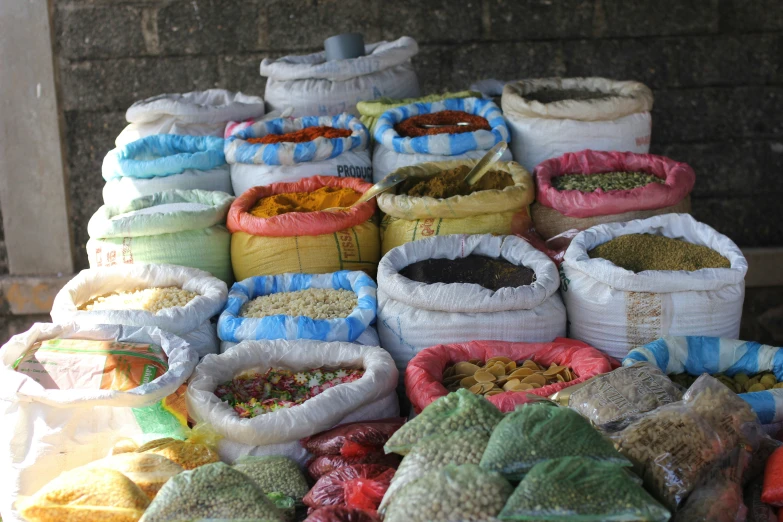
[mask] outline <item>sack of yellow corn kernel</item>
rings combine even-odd
[[[357,102],[356,107],[360,115],[360,120],[369,130],[371,134],[374,132],[375,125],[379,117],[387,110],[411,104],[436,102],[451,98],[481,97],[481,93],[470,90],[450,93],[434,94],[413,98],[397,99],[384,97],[371,100]]]
[[[322,194],[308,198],[308,194],[327,188],[336,189],[328,198],[344,189],[354,192],[353,197],[362,194],[372,186],[356,178],[314,176],[290,183],[279,183],[251,188],[236,199],[229,210],[227,227],[231,233],[231,257],[235,277],[239,281],[255,276],[289,273],[308,273],[315,274],[336,272],[342,270],[362,270],[374,277],[380,257],[379,231],[374,218],[376,207],[374,199],[344,211],[333,212],[322,209],[333,206]],[[270,199],[271,216],[257,218],[259,204]],[[291,205],[296,204],[298,209],[307,200],[308,210],[290,211]]]
[[[215,325],[210,319],[220,313],[226,303],[228,291],[224,282],[201,270],[180,266],[157,264],[136,264],[132,265],[119,265],[95,269],[83,270],[64,286],[54,299],[51,316],[54,323],[75,323],[79,325],[92,325],[109,324],[156,327],[174,334],[184,339],[199,357],[218,352],[219,346]]]
[[[117,441],[129,438],[141,443],[163,437],[184,437],[186,432],[181,406],[181,388],[191,374],[198,360],[197,356],[181,338],[157,328],[113,325],[85,326],[38,323],[26,332],[12,337],[0,350],[0,416],[5,436],[0,436],[0,478],[4,487],[0,488],[0,515],[5,520],[18,520],[12,506],[18,496],[30,496],[61,473],[107,456]],[[40,342],[54,340],[86,340],[85,346],[93,346],[95,341],[147,344],[165,353],[166,368],[163,374],[154,366],[161,361],[156,355],[142,371],[139,385],[131,388],[121,383],[102,383],[110,357],[100,366],[94,357],[69,366],[72,375],[79,373],[82,377],[74,388],[55,388],[43,378],[52,375],[42,368],[37,375],[16,370],[17,363]],[[114,357],[122,369],[131,356]],[[73,361],[71,353],[62,355]],[[138,371],[130,369],[133,375],[139,375]]]
[[[481,190],[465,196],[457,196],[441,199],[430,197],[417,197],[389,192],[377,196],[378,205],[385,214],[381,224],[381,250],[384,255],[390,250],[405,243],[429,237],[453,234],[483,234],[506,235],[519,233],[529,228],[530,222],[528,207],[533,201],[535,193],[534,183],[530,174],[516,162],[499,162],[492,169],[510,174],[514,184],[501,190]],[[478,160],[456,160],[452,161],[426,163],[401,169],[397,171],[413,177],[426,179],[435,176],[440,172],[462,166],[474,166]]]

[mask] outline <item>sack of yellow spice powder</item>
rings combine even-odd
[[[252,188],[236,199],[229,210],[227,226],[232,235],[231,254],[235,277],[239,280],[254,276],[288,273],[328,273],[343,270],[362,270],[374,277],[380,257],[379,229],[374,220],[376,205],[373,200],[346,211],[330,212],[320,210],[341,202],[339,189],[347,188],[362,194],[372,186],[355,178],[314,176],[292,183],[280,183]],[[293,195],[297,193],[312,193],[324,187],[331,187],[339,190],[320,197]],[[274,205],[263,202],[254,213],[270,217],[259,217],[251,212],[262,199],[288,193],[285,201],[277,197]],[[290,203],[289,212],[277,215],[284,203]],[[352,203],[356,199],[345,199],[344,202]]]
[[[402,244],[429,237],[453,234],[483,234],[506,235],[520,233],[531,225],[528,207],[533,201],[535,193],[534,183],[530,174],[516,162],[499,162],[492,169],[509,173],[514,181],[513,185],[500,190],[481,190],[465,196],[457,196],[441,199],[429,197],[417,197],[389,192],[377,196],[378,205],[385,215],[381,224],[382,254]],[[420,178],[430,178],[442,171],[456,168],[460,166],[474,166],[478,160],[457,160],[442,162],[430,162],[396,170]]]

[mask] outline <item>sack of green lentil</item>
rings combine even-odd
[[[411,104],[387,110],[377,120],[373,134],[375,142],[373,153],[373,179],[376,184],[389,174],[401,168],[428,162],[456,160],[477,160],[484,156],[488,150],[501,141],[508,142],[510,138],[506,123],[498,106],[490,101],[477,98],[451,98],[436,102]],[[434,115],[445,111],[458,111],[465,114],[465,118],[474,118],[483,123],[483,127],[473,124],[475,130],[453,134],[445,133],[415,136],[400,135],[399,124],[410,118]],[[501,158],[502,161],[510,161],[513,157],[507,149]]]
[[[356,117],[346,113],[333,116],[315,116],[229,123],[226,129],[225,156],[230,168],[232,186],[235,194],[240,195],[252,187],[282,182],[293,182],[315,175],[359,178],[370,183],[372,179],[372,167],[369,148],[369,132]],[[321,129],[336,135],[322,135],[315,138],[296,135],[306,131],[315,131]],[[289,135],[291,141],[287,141],[277,135]]]
[[[139,198],[118,206],[102,205],[87,223],[90,239],[87,243],[87,251],[91,269],[122,264],[157,263],[187,266],[206,271],[230,285],[233,281],[230,257],[230,234],[224,226],[229,207],[234,198],[224,192],[195,190],[170,190]]]
[[[120,147],[134,141],[151,135],[166,134],[222,137],[226,123],[264,116],[264,100],[260,97],[219,89],[210,89],[205,91],[197,91],[181,94],[163,94],[134,102],[126,112],[126,120],[130,123],[115,140],[116,146]]]
[[[593,77],[589,78],[556,78],[530,79],[507,83],[504,87],[501,104],[512,136],[511,147],[515,160],[531,171],[541,162],[564,154],[583,150],[626,151],[645,154],[649,151],[651,132],[651,111],[653,103],[653,92],[642,83]]]
[[[247,455],[237,459],[232,467],[248,476],[264,493],[280,493],[295,500],[300,503],[309,490],[309,486],[306,478],[302,473],[297,462],[287,457],[278,455],[264,456],[259,457]]]
[[[548,257],[517,237],[484,235],[440,236],[405,244],[388,252],[378,266],[378,330],[382,345],[393,357],[402,375],[408,363],[422,349],[439,344],[464,342],[475,339],[491,339],[503,341],[548,342],[565,335],[566,322],[565,309],[557,292],[560,280],[555,266]],[[493,290],[476,284],[456,283],[446,284],[435,282],[429,284],[409,279],[400,272],[413,263],[434,259],[460,259],[469,256],[479,256],[507,261],[513,265],[526,267],[536,274],[531,284]],[[494,282],[495,274],[488,274],[485,285]]]
[[[427,103],[445,100],[451,98],[459,98],[480,97],[481,93],[471,90],[449,93],[438,94],[431,94],[415,98],[395,99],[384,97],[357,103],[356,107],[360,115],[360,119],[365,126],[373,133],[378,119],[382,114],[388,110],[399,107],[419,103]]]
[[[516,488],[505,505],[498,518],[504,521],[549,521],[572,520],[600,522],[614,520],[643,520],[653,522],[667,522],[671,514],[643,489],[626,469],[609,462],[601,462],[585,457],[564,457],[543,461],[533,467]]]
[[[116,324],[120,325],[156,327],[182,337],[200,357],[210,353],[217,353],[219,348],[216,326],[210,320],[224,308],[227,298],[227,288],[224,282],[201,270],[181,266],[158,264],[135,264],[131,265],[120,265],[84,270],[68,282],[58,293],[53,302],[51,316],[54,323],[74,323],[80,325]]]
[[[103,189],[103,199],[105,204],[113,206],[122,206],[137,198],[168,190],[180,190],[199,189],[209,191],[218,191],[233,194],[229,173],[223,150],[224,142],[222,138],[207,136],[163,135],[148,136],[112,150],[105,156],[102,166],[102,173],[106,183]]]
[[[690,211],[689,195],[695,183],[695,173],[689,165],[660,156],[627,152],[609,152],[584,150],[549,159],[539,164],[534,171],[537,186],[536,201],[530,209],[536,231],[546,240],[568,230],[575,229],[583,230],[599,224],[646,218],[655,215],[671,213],[686,213]]]
[[[354,342],[375,346],[379,345],[377,334],[371,324],[376,321],[376,283],[362,271],[341,271],[330,274],[286,274],[275,276],[256,276],[234,284],[229,293],[227,304],[218,321],[218,334],[221,340],[221,352],[244,340],[287,339],[310,339],[324,341]]]
[[[341,342],[323,342],[307,340],[275,340],[271,341],[244,341],[222,354],[204,358],[191,379],[186,396],[189,414],[197,421],[211,425],[214,431],[223,436],[217,447],[223,461],[232,462],[243,455],[285,455],[304,466],[310,455],[300,444],[299,439],[316,434],[342,423],[398,416],[399,407],[395,389],[398,375],[390,356],[381,348]],[[278,375],[287,375],[283,388],[270,390],[271,396],[258,396],[254,383],[261,383],[257,389],[264,390],[263,379],[257,378],[272,370]],[[309,387],[303,401],[293,402],[295,391],[297,399],[301,394],[294,387]],[[337,376],[350,376],[337,384]]]
[[[270,110],[280,110],[290,107],[294,108],[293,116],[322,115],[333,115],[345,112],[357,115],[356,104],[361,101],[384,97],[397,99],[420,96],[418,79],[410,60],[419,51],[415,39],[405,36],[391,42],[383,41],[365,45],[365,56],[346,60],[326,61],[325,52],[303,55],[291,55],[276,59],[264,59],[260,66],[260,75],[267,78],[264,97]]]
[[[257,217],[250,212],[263,198],[289,193],[312,192],[325,187],[339,189],[346,188],[362,194],[372,186],[356,178],[338,178],[326,176],[314,176],[292,183],[279,183],[250,189],[236,199],[229,210],[227,227],[231,233],[231,259],[236,279],[241,281],[253,276],[289,273],[330,273],[342,270],[363,270],[373,277],[380,257],[380,244],[378,227],[374,219],[376,203],[371,200],[342,212],[319,211],[286,213],[267,217]]]
[[[623,358],[629,350],[667,335],[700,335],[733,338],[738,336],[744,296],[744,279],[748,265],[741,251],[732,240],[686,214],[668,214],[629,222],[598,225],[580,233],[572,240],[564,256],[561,289],[568,313],[569,337],[581,340],[616,358]],[[632,234],[638,234],[626,243],[616,244],[612,251],[615,261],[621,263],[636,262],[636,272],[621,267],[607,259],[593,258],[597,253],[592,250],[610,241]],[[696,270],[678,260],[694,249],[698,252],[689,258],[701,263],[728,264],[729,268],[705,268]],[[682,240],[678,242],[664,241],[661,237]],[[667,245],[658,247],[662,240]]]
[[[3,420],[3,433],[8,436],[0,437],[0,466],[3,486],[0,490],[0,515],[5,520],[18,520],[18,514],[12,507],[16,498],[33,494],[61,473],[107,456],[116,442],[129,438],[142,443],[160,437],[182,437],[186,428],[169,403],[190,376],[198,360],[197,356],[181,338],[154,327],[123,326],[117,325],[84,326],[37,323],[26,332],[12,337],[0,350],[0,416]],[[147,378],[154,378],[126,391],[101,388],[101,378],[112,365],[100,365],[97,357],[92,357],[85,367],[70,368],[71,374],[91,381],[91,388],[58,389],[41,382],[45,369],[32,373],[16,371],[17,364],[37,343],[54,339],[139,343],[157,346],[166,354],[168,370],[156,378],[157,368],[150,362]],[[56,361],[57,351],[53,350],[49,359]],[[63,355],[72,360],[72,354]]]

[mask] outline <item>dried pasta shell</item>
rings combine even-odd
[[[519,385],[521,381],[518,379],[511,379],[503,385],[503,389],[507,391],[515,389],[517,385]]]
[[[473,375],[482,368],[470,362],[457,362],[453,367],[457,373],[462,374],[469,375]]]
[[[478,383],[477,382],[474,376],[464,377],[460,382],[460,386],[464,388],[469,388],[474,385]]]
[[[499,363],[496,363],[491,367],[487,369],[488,372],[496,376],[497,377],[504,376],[506,372],[505,371],[505,367],[503,363],[497,362]]]
[[[496,376],[489,372],[485,370],[480,370],[475,373],[473,377],[478,383],[482,383],[493,382],[496,380]]]
[[[539,374],[533,374],[522,379],[521,383],[536,383],[542,386],[546,384],[546,378]]]
[[[476,384],[472,386],[469,389],[470,392],[475,394],[479,394],[483,393],[483,386],[480,384]]]

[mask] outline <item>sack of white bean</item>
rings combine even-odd
[[[221,353],[238,342],[247,340],[308,339],[327,341],[353,342],[375,346],[379,345],[377,334],[370,325],[376,321],[376,283],[362,271],[345,271],[327,274],[286,274],[275,276],[257,276],[235,283],[230,290],[227,304],[218,321],[218,335],[221,341]]]
[[[120,265],[82,271],[63,287],[54,299],[51,316],[54,323],[74,323],[82,325],[116,324],[134,326],[153,326],[182,337],[199,356],[218,352],[218,340],[215,326],[210,319],[219,313],[225,305],[228,293],[226,283],[201,270],[180,266],[157,264],[141,264],[136,265]]]

